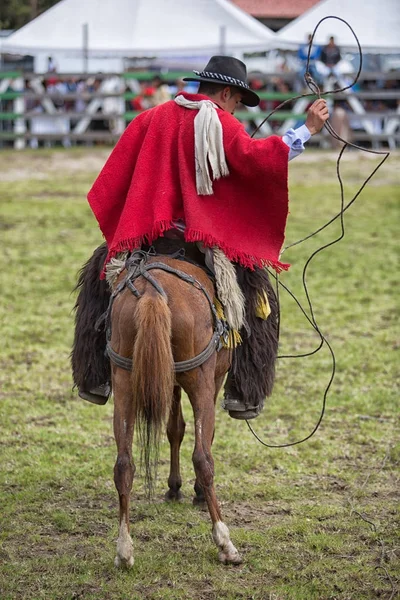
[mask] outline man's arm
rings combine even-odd
[[[289,147],[289,151],[288,160],[290,161],[302,153],[305,149],[304,144],[311,138],[311,134],[307,126],[305,124],[300,127],[296,129],[289,129],[282,137],[282,141]]]
[[[329,112],[325,99],[317,99],[311,106],[308,111],[307,116],[306,123],[302,126],[296,129],[290,129],[282,136],[282,140],[289,148],[289,161],[301,154],[305,150],[304,145],[310,138],[313,135],[320,132],[325,122],[329,117]]]

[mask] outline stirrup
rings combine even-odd
[[[103,384],[99,386],[88,391],[82,390],[78,390],[78,394],[81,398],[86,400],[94,404],[101,405],[105,405],[107,402],[111,393],[111,388],[109,384]]]
[[[248,406],[242,401],[236,398],[227,397],[223,399],[222,408],[229,412],[230,417],[240,420],[247,420],[255,418],[260,414],[262,409],[262,405],[254,406]]]

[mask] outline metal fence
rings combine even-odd
[[[131,72],[119,74],[53,74],[38,75],[30,73],[4,72],[0,74],[0,145],[21,149],[27,146],[38,147],[40,143],[48,144],[59,143],[68,146],[77,143],[90,144],[94,142],[114,143],[125,129],[126,125],[138,115],[138,111],[132,110],[131,102],[141,95],[140,83],[150,80],[157,74],[152,72]],[[367,89],[350,89],[343,93],[327,96],[333,116],[339,107],[352,141],[367,142],[373,147],[388,146],[392,149],[397,147],[400,141],[400,71],[387,74],[377,73],[363,73],[361,79]],[[263,107],[237,111],[234,115],[244,123],[249,131],[254,130],[277,104],[296,95],[293,91],[274,91],[277,81],[293,84],[297,75],[292,73],[276,73],[262,76],[266,84],[265,89],[259,92]],[[273,133],[281,134],[305,119],[305,111],[312,98],[301,98],[275,113],[260,129],[259,135],[267,136]],[[171,72],[163,76],[166,82],[176,82],[189,73]],[[326,147],[330,144],[328,137],[322,134],[312,139],[316,144]],[[344,88],[348,80],[339,77],[335,84]],[[385,87],[385,81],[396,82],[392,89]],[[77,82],[81,86],[71,85],[72,91],[68,90],[68,82]],[[381,85],[372,87],[370,83],[378,80]],[[57,87],[61,83],[65,85],[62,91]],[[57,81],[57,85],[47,85],[53,81]]]

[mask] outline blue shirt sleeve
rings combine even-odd
[[[311,135],[306,125],[305,124],[300,127],[296,129],[290,129],[282,136],[282,140],[289,148],[289,155],[288,159],[289,161],[301,154],[304,150],[304,144],[310,139]]]

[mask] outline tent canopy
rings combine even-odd
[[[323,0],[279,31],[276,37],[276,47],[283,49],[295,49],[305,42],[308,34],[312,33],[318,22],[323,18],[331,15],[339,17],[347,21],[356,33],[364,53],[400,53],[400,0]],[[356,50],[357,46],[355,39],[350,29],[343,23],[335,19],[328,19],[321,24],[317,31],[314,41],[318,44],[325,45],[330,36],[334,36],[336,44],[343,50],[352,51]]]
[[[2,47],[3,52],[26,54],[63,52],[71,56],[81,56],[83,52],[83,36],[84,24],[88,25],[88,55],[92,57],[139,56],[196,53],[218,54],[223,48],[224,54],[268,48],[275,37],[273,32],[227,0],[198,0],[194,2],[186,0],[61,0],[60,2],[4,40]]]

